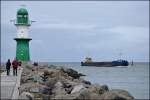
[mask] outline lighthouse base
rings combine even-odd
[[[14,38],[14,41],[15,39],[17,43],[16,50],[16,59],[22,61],[30,61],[30,57],[29,46],[29,41],[33,39],[30,38]]]

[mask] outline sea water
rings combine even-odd
[[[80,63],[58,63],[54,62],[56,63],[48,63],[50,64],[64,66],[70,68],[72,68],[76,70],[81,73],[85,74],[84,79],[88,80],[89,81],[93,83],[91,84],[98,84],[102,85],[106,84],[111,89],[123,89],[129,91],[129,93],[135,97],[135,99],[149,99],[149,63],[134,63],[134,65],[133,66],[129,65],[128,67],[97,67],[91,66],[93,67],[84,66],[80,66]]]

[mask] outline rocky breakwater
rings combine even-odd
[[[80,76],[84,76],[84,75],[72,69],[61,67],[56,66],[52,65],[36,65],[38,66],[30,65],[25,65],[23,71],[21,78],[21,85],[19,89],[19,95],[20,93],[19,99],[28,99],[30,100],[35,99],[44,100],[59,99],[63,100],[62,99],[66,100],[67,99],[75,100],[82,99],[92,99],[90,100],[97,99],[106,100],[110,99],[129,100],[135,99],[134,98],[128,91],[115,89],[114,90],[110,90],[107,85],[90,84],[92,83],[90,82],[85,80]]]

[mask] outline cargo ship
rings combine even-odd
[[[128,66],[129,64],[127,60],[123,60],[121,59],[113,61],[101,62],[93,62],[92,59],[93,58],[87,57],[86,56],[85,61],[81,62],[81,66],[91,66],[104,67],[109,67],[122,66]]]

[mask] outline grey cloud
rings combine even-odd
[[[11,19],[15,19],[16,15],[16,11],[19,7],[20,4],[26,4],[30,15],[30,19],[37,21],[30,26],[29,35],[33,40],[30,43],[30,48],[31,56],[32,60],[47,61],[80,61],[86,56],[88,51],[89,51],[94,60],[100,61],[103,60],[113,60],[118,58],[119,52],[122,52],[125,59],[139,61],[149,61],[149,54],[148,50],[149,46],[149,5],[147,1],[133,1],[124,1],[120,2],[118,1],[114,1],[104,2],[106,1],[98,2],[94,1],[88,2],[89,1],[81,2],[74,1],[72,2],[52,2],[44,1],[36,2],[28,1],[24,2],[14,1],[2,1],[1,17],[2,21],[1,26],[2,26],[1,39],[1,46],[2,60],[5,61],[8,57],[13,58],[15,54],[15,48],[16,44],[13,38],[17,36],[15,26],[8,21]]]

